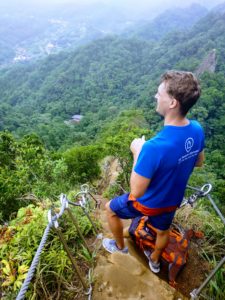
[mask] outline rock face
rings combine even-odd
[[[122,170],[120,165],[118,159],[111,156],[107,156],[102,162],[101,171],[101,177],[103,179],[99,182],[98,186],[98,190],[101,192],[108,188],[106,187],[112,186],[116,184],[116,180],[118,176],[121,171]]]
[[[204,59],[198,68],[195,72],[196,75],[199,76],[205,72],[209,72],[214,73],[216,68],[216,49],[212,49],[214,50],[210,51],[206,58]]]

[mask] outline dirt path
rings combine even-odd
[[[103,249],[100,250],[97,260],[97,265],[94,271],[95,285],[93,295],[94,300],[104,299],[135,300],[143,299],[150,300],[170,300],[187,299],[185,296],[181,295],[178,291],[173,288],[164,280],[152,273],[149,269],[147,261],[145,257],[135,246],[130,238],[126,238],[126,244],[129,249],[129,255],[120,254],[120,253],[109,254]],[[109,232],[104,209],[101,209],[98,216],[101,223],[102,223],[104,236],[111,236]],[[124,226],[128,226],[130,221],[126,221]],[[105,201],[103,198],[102,200],[103,204]]]

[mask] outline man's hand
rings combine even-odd
[[[142,147],[145,142],[145,136],[142,136],[142,138],[136,138],[131,142],[130,149],[133,154],[136,159],[141,151]]]

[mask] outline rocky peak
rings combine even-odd
[[[216,49],[212,49],[214,50],[211,50],[199,66],[195,72],[196,75],[199,76],[205,72],[209,72],[213,73],[215,72],[216,64]]]

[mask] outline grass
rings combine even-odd
[[[202,258],[210,263],[212,269],[214,269],[218,263],[225,255],[225,227],[220,218],[210,209],[208,209],[204,200],[201,200],[194,209],[188,205],[178,210],[175,219],[180,225],[186,229],[192,228],[196,231],[200,231],[204,233],[204,237],[202,240],[198,240],[198,244],[199,254]],[[225,265],[217,271],[217,272],[204,289],[199,299],[216,300],[224,299],[225,291]]]

